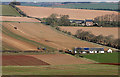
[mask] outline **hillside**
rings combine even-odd
[[[117,14],[118,14],[118,12],[112,11],[108,11],[96,10],[92,10],[78,9],[73,9],[61,8],[57,8],[43,7],[28,6],[16,6],[19,8],[26,14],[29,16],[41,18],[47,17],[54,13],[61,15],[69,15],[70,19],[83,19],[81,20],[88,19],[94,19],[95,17],[104,15],[109,14],[114,14],[112,13]]]
[[[20,16],[20,15],[15,9],[8,5],[0,5],[0,6],[2,9],[2,14],[0,16]]]
[[[111,3],[113,2],[109,3],[105,2],[107,3],[103,2],[105,3],[94,3],[96,2],[90,3],[67,3],[66,1],[66,5],[64,2],[63,5],[56,6],[54,7],[62,8],[66,8],[79,9],[96,9],[97,11],[97,9],[101,10],[99,9],[104,10],[118,10],[118,3]]]
[[[95,44],[80,40],[74,38],[70,36],[68,36],[59,32],[48,26],[38,23],[25,23],[9,22],[3,22],[3,42],[8,45],[13,47],[14,48],[25,50],[36,50],[38,46],[43,47],[45,47],[49,49],[67,49],[65,48],[71,49],[75,47],[104,47],[96,44]],[[14,29],[14,27],[17,27],[17,29]],[[11,43],[15,42],[14,43],[14,44]],[[22,44],[25,43],[24,45]],[[17,41],[14,41],[15,40]],[[11,44],[13,45],[10,45]]]
[[[40,22],[40,21],[32,18],[22,17],[18,17],[6,16],[0,16],[1,20],[0,18],[0,21],[6,21],[11,22],[9,21],[14,22]]]
[[[99,35],[108,36],[110,35],[113,36],[114,39],[118,39],[119,37],[118,38],[119,31],[118,31],[120,28],[116,27],[70,27],[60,26],[60,29],[66,31],[73,33],[71,34],[76,34],[76,31],[80,29],[84,30],[82,31],[87,31],[92,33],[93,34],[97,36]]]

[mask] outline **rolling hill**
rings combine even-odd
[[[26,23],[10,22],[3,22],[3,42],[6,42],[8,45],[13,46],[9,44],[12,44],[14,42],[13,47],[19,49],[17,48],[24,50],[32,50],[30,49],[36,50],[38,46],[43,47],[45,47],[49,49],[71,49],[75,47],[104,47],[93,43],[91,43],[89,42],[76,39],[74,37],[65,35],[66,34],[63,34],[48,26],[44,25],[40,23]],[[17,41],[14,41],[15,39]],[[17,29],[14,28],[16,27]],[[106,46],[105,48],[107,48]]]

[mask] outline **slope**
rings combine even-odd
[[[49,48],[62,49],[71,49],[75,47],[104,47],[93,43],[91,43],[84,41],[76,39],[70,36],[67,36],[58,32],[52,28],[48,26],[44,25],[40,23],[19,23],[15,22],[17,23],[13,22],[15,23],[8,22],[4,22],[3,25],[3,26],[11,32],[17,34],[15,35],[19,35],[20,37],[28,39],[29,40],[22,39],[24,40],[19,39],[19,40],[23,41],[27,42],[26,41],[31,43],[32,45],[39,46],[41,45]],[[14,29],[15,26],[18,29]],[[16,38],[18,39],[19,38],[17,37],[13,37]],[[32,41],[27,41],[30,40]],[[38,44],[33,44],[36,43]]]

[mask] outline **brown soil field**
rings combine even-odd
[[[75,47],[105,47],[103,48],[108,49],[107,47],[101,46],[93,43],[89,43],[89,42],[76,39],[70,36],[68,36],[57,31],[48,26],[38,23],[15,23],[7,22],[3,22],[3,26],[5,27],[10,31],[16,33],[16,34],[31,40],[33,40],[39,43],[52,47],[58,49],[64,49],[68,48],[66,49],[71,49]],[[17,27],[17,30],[13,28],[16,27]],[[22,46],[24,46],[23,44]],[[32,46],[31,48],[33,48]]]
[[[37,20],[32,18],[22,17],[16,17],[4,16],[0,16],[1,20],[0,18],[0,21],[13,21],[26,22],[41,22]]]
[[[68,27],[60,26],[60,29],[66,31],[73,33],[71,34],[76,34],[76,31],[80,29],[82,29],[84,31],[88,31],[97,36],[100,35],[107,36],[112,35],[114,39],[115,37],[115,39],[119,38],[118,35],[120,33],[119,30],[120,28],[116,27]]]
[[[49,64],[39,59],[33,57],[22,55],[3,55],[2,58],[2,65],[5,66],[36,66],[45,65],[49,65]]]
[[[96,10],[92,10],[78,9],[73,9],[61,8],[57,8],[43,7],[28,6],[16,6],[19,8],[25,13],[29,16],[42,18],[47,17],[54,13],[61,15],[69,15],[70,19],[82,19],[80,20],[89,19],[94,19],[95,17],[104,15],[109,14],[114,14],[112,13],[117,14],[119,13],[114,11],[110,11]]]
[[[81,58],[77,58],[69,55],[63,54],[45,54],[43,55],[28,55],[38,59],[43,60],[45,62],[49,63],[51,65],[63,65],[76,64],[88,64],[93,63],[89,61]]]

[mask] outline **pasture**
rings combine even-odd
[[[119,55],[120,53],[116,52],[112,53],[108,53],[102,54],[87,54],[85,55],[83,54],[84,57],[95,61],[101,63],[119,63],[119,62],[118,58],[119,60]]]
[[[61,30],[67,31],[70,32],[75,35],[77,30],[81,29],[81,30],[90,32],[91,33],[97,36],[100,35],[107,36],[111,35],[113,37],[111,38],[117,39],[118,37],[119,31],[118,31],[120,28],[116,27],[71,27],[59,26]]]
[[[57,65],[41,66],[4,66],[2,67],[3,75],[118,75],[118,66],[109,65],[93,64],[76,64],[78,65],[74,64],[76,65]]]
[[[118,9],[118,3],[72,3],[70,4],[66,4],[58,6],[54,6],[60,8],[65,8],[78,9],[82,9],[80,8],[85,9],[102,9],[100,10],[104,9],[103,10],[107,9],[116,10]]]
[[[0,6],[2,9],[2,15],[0,15],[1,16],[20,16],[20,15],[15,9],[8,5],[0,5]]]
[[[63,54],[46,54],[44,55],[3,55],[3,68],[2,66],[3,75],[118,75],[118,66],[110,65],[95,64],[90,61],[86,59],[81,58],[77,58],[69,55]]]

